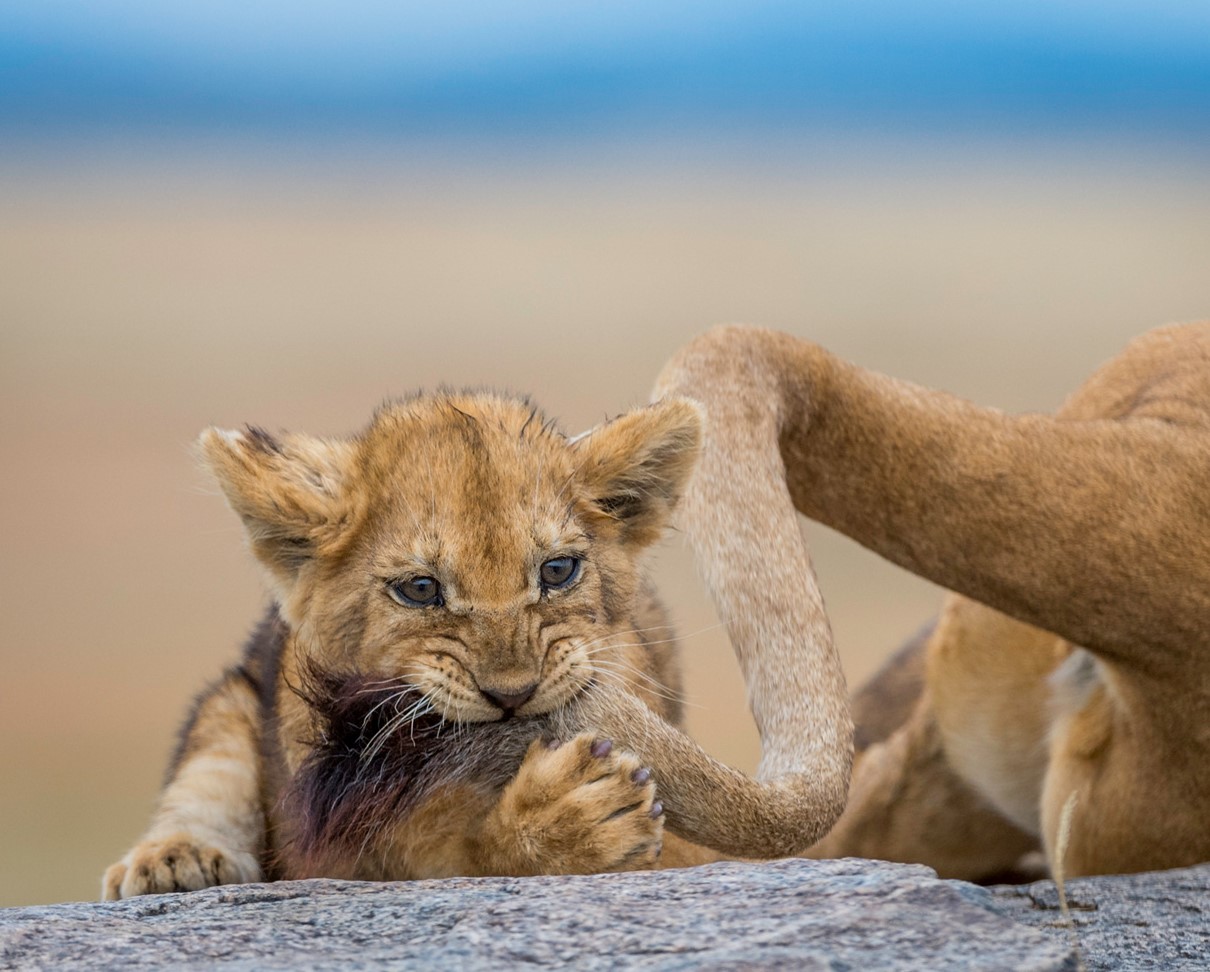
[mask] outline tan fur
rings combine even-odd
[[[793,509],[841,531],[883,556],[954,591],[927,643],[918,699],[894,733],[876,732],[855,765],[850,801],[837,827],[811,851],[816,856],[863,855],[931,864],[947,875],[978,878],[1009,868],[1024,851],[1055,842],[1061,808],[1078,793],[1066,859],[1069,876],[1170,867],[1210,860],[1210,776],[1210,395],[1210,323],[1154,330],[1100,370],[1055,416],[1009,416],[856,367],[805,341],[758,329],[732,327],[713,330],[680,352],[662,374],[656,393],[692,397],[704,405],[708,429],[701,466],[685,497],[682,522],[736,636],[802,597],[810,563],[793,548]],[[842,692],[833,673],[776,693],[774,683],[793,662],[782,650],[754,646],[745,653],[758,719],[805,720],[804,707],[836,716]],[[867,706],[883,693],[893,711],[904,714],[902,666],[862,694]],[[828,657],[830,637],[824,618],[813,629],[817,657]]]
[[[676,397],[569,442],[541,427],[516,403],[485,396],[425,399],[384,411],[362,436],[336,442],[211,432],[202,445],[269,574],[281,607],[283,637],[271,659],[254,654],[201,700],[149,833],[105,878],[107,897],[306,872],[365,878],[651,867],[667,824],[665,866],[733,855],[855,853],[931,863],[945,874],[978,877],[1012,866],[1024,851],[1054,842],[1061,808],[1078,794],[1066,857],[1070,874],[1171,866],[1208,858],[1203,767],[1210,743],[1205,616],[1210,608],[1210,507],[1204,498],[1210,392],[1210,325],[1156,331],[1100,372],[1057,416],[1012,418],[847,365],[811,344],[761,330],[723,328],[690,345],[665,369],[658,391],[698,398],[708,420],[704,452],[682,500],[684,525],[736,647],[765,752],[757,781],[718,765],[660,717],[677,682],[671,652],[640,630],[663,622],[637,564],[679,497],[698,444],[698,414]],[[561,741],[532,743],[501,786],[451,778],[408,813],[369,834],[373,847],[301,863],[286,852],[301,824],[277,799],[314,755],[316,709],[294,689],[314,660],[422,687],[426,702],[453,726],[501,718],[483,691],[510,694],[538,686],[516,714]],[[843,679],[796,510],[832,525],[896,562],[956,591],[916,663],[909,657],[863,695],[867,707],[882,698],[901,725],[866,731],[846,810],[853,736]],[[440,611],[401,609],[384,595],[389,582],[424,571],[440,579],[448,596]],[[541,562],[570,551],[585,559],[585,575],[559,598],[543,598],[534,585]],[[660,812],[640,762],[652,765],[668,813]]]
[[[851,755],[850,723],[818,589],[808,576],[798,600],[769,606],[768,615],[736,629],[767,757],[757,780],[717,763],[677,730],[679,681],[668,625],[640,569],[641,551],[659,536],[699,452],[698,407],[674,398],[637,411],[570,441],[544,424],[526,404],[489,395],[441,395],[384,409],[362,435],[345,440],[209,431],[201,447],[268,573],[277,604],[252,640],[242,664],[200,697],[148,833],[102,882],[108,899],[250,879],[318,875],[363,878],[596,871],[654,866],[668,826],[666,866],[683,865],[724,855],[777,856],[800,852],[829,830],[844,806]],[[391,585],[416,575],[438,578],[445,596],[440,606],[403,607]],[[537,577],[545,559],[580,557],[582,573],[566,589],[542,592]],[[358,735],[381,706],[419,691],[422,705],[401,711],[368,741]],[[331,723],[324,692],[344,705],[395,688],[360,719]],[[406,762],[417,721],[437,717],[436,736],[428,736],[420,770]],[[341,767],[355,766],[357,800],[331,770],[334,751]],[[412,772],[429,775],[418,806],[390,803],[414,791]],[[323,830],[335,807],[352,811],[347,832]],[[816,705],[782,705],[816,685],[823,687]],[[775,655],[785,663],[775,679],[752,652]],[[486,694],[520,696],[533,693],[506,711]],[[382,762],[387,741],[406,763]],[[340,842],[350,833],[365,836],[356,848]],[[499,748],[485,764],[483,743]],[[787,557],[806,552],[787,541]]]

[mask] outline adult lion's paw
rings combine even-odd
[[[531,745],[515,778],[510,782],[483,827],[482,839],[488,869],[518,874],[594,873],[603,871],[644,869],[655,865],[663,845],[663,806],[656,800],[653,776],[633,755],[616,750],[610,741],[585,733],[566,743],[536,741]]]
[[[232,851],[209,845],[183,832],[164,839],[150,840],[138,844],[119,862],[107,869],[102,884],[103,899],[111,901],[146,894],[199,890],[210,886],[258,881],[263,878],[255,856],[246,852]]]

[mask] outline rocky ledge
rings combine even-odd
[[[189,894],[155,896],[116,903],[84,903],[0,910],[0,969],[219,969],[223,970],[496,968],[791,969],[929,969],[1204,969],[1210,967],[1210,866],[1153,874],[1072,881],[1068,890],[1074,928],[1062,922],[1053,883],[987,888],[937,878],[928,868],[859,860],[789,861],[760,864],[721,864],[689,870],[582,877],[456,880],[374,884],[324,880],[217,888]]]

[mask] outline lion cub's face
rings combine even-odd
[[[699,439],[698,410],[685,401],[667,401],[630,413],[571,442],[549,425],[527,403],[489,395],[444,395],[411,400],[382,410],[362,434],[343,440],[207,430],[201,446],[230,503],[244,521],[258,559],[267,567],[285,616],[310,660],[329,668],[371,673],[417,686],[445,719],[483,721],[545,712],[569,700],[593,677],[595,652],[628,627],[640,579],[637,557],[659,535],[692,467]]]

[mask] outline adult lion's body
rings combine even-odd
[[[720,328],[688,346],[666,367],[658,388],[703,402],[708,430],[703,458],[685,499],[683,521],[726,614],[736,624],[760,608],[750,598],[728,594],[752,566],[730,536],[741,534],[748,545],[785,531],[789,505],[953,592],[932,632],[857,697],[858,711],[894,712],[893,723],[863,734],[847,808],[836,828],[812,850],[816,856],[860,855],[924,862],[951,876],[980,877],[1010,868],[1023,852],[1041,846],[1054,856],[1062,807],[1074,801],[1064,864],[1069,875],[1180,866],[1210,858],[1210,607],[1210,323],[1154,330],[1096,373],[1054,416],[1010,416],[848,365],[808,342],[757,329]],[[782,503],[744,503],[744,484],[755,480],[782,484]],[[753,650],[751,663],[772,680],[784,659]],[[763,603],[794,596],[773,573]],[[783,707],[818,705],[818,693],[782,703]]]

